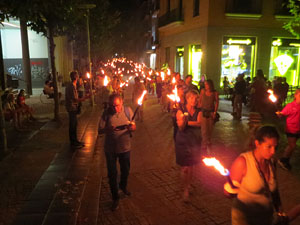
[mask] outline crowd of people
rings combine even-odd
[[[116,210],[119,205],[120,196],[119,189],[127,196],[132,195],[127,186],[130,169],[131,135],[137,128],[136,121],[144,122],[143,105],[139,101],[145,90],[150,94],[155,95],[163,113],[169,113],[173,123],[173,132],[176,163],[180,167],[182,183],[182,197],[184,202],[190,202],[190,191],[195,167],[200,163],[203,156],[213,156],[211,139],[214,125],[218,120],[219,94],[214,87],[214,82],[203,75],[198,83],[194,85],[192,75],[188,75],[183,79],[179,73],[172,73],[169,69],[162,71],[155,71],[148,68],[144,65],[125,62],[121,59],[116,59],[105,64],[101,64],[92,78],[82,75],[75,71],[70,72],[71,82],[65,86],[65,103],[69,118],[69,137],[71,149],[80,149],[86,145],[77,138],[77,116],[81,110],[81,103],[93,94],[100,103],[107,102],[100,120],[98,131],[100,135],[105,134],[104,148],[110,188],[112,196],[112,211]],[[237,225],[245,224],[256,225],[287,224],[300,214],[300,204],[285,214],[282,209],[276,175],[276,167],[277,161],[273,158],[279,141],[279,135],[277,129],[273,126],[263,126],[257,130],[254,142],[255,148],[250,151],[243,153],[234,161],[230,170],[230,175],[233,185],[225,183],[224,188],[226,196],[234,197],[232,209],[232,224]],[[274,110],[279,117],[286,116],[286,132],[288,144],[277,164],[288,170],[292,168],[289,161],[296,146],[296,142],[300,136],[300,90],[296,90],[294,102],[289,103],[282,109],[283,104],[286,100],[288,87],[284,79],[279,78],[271,85],[266,80],[262,71],[258,70],[256,76],[252,81],[245,79],[244,74],[239,74],[230,94],[233,102],[233,115],[235,120],[240,120],[242,113],[242,105],[246,103],[250,105],[252,111],[264,114],[269,103],[267,89],[272,88],[279,99]],[[20,117],[24,116],[29,120],[34,119],[32,109],[25,103],[24,90],[21,90],[16,99],[12,93],[7,93],[3,104],[5,116],[8,120],[12,120],[16,128],[22,127]],[[131,95],[132,106],[138,110],[133,113],[132,109],[124,104],[124,91],[132,78],[133,84]],[[226,94],[226,83],[228,79],[224,78],[224,93]],[[118,179],[118,168],[120,168],[120,179]],[[128,79],[124,80],[123,74],[126,74]],[[122,66],[117,66],[119,62]],[[147,95],[143,100],[147,100]]]
[[[223,77],[222,86],[224,94],[227,99],[231,99],[233,108],[232,116],[237,120],[241,120],[242,110],[242,106],[243,104],[249,107],[251,111],[260,113],[262,115],[273,113],[281,109],[286,103],[289,90],[289,85],[286,81],[286,77],[274,77],[273,81],[268,80],[261,69],[258,69],[256,75],[251,82],[251,77],[245,77],[245,73],[239,73],[235,80],[230,83],[227,77]],[[271,103],[268,99],[268,95],[267,90],[272,90],[277,99],[276,103]]]

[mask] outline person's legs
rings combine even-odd
[[[241,118],[242,108],[242,103],[243,105],[242,99],[243,101],[242,96],[243,95],[237,95],[236,98],[236,118],[239,119]]]
[[[188,201],[189,197],[190,186],[191,186],[193,174],[193,167],[191,166],[185,166],[181,168],[181,176],[183,188],[184,189],[183,193],[183,197],[184,201]]]
[[[129,192],[127,190],[127,184],[130,168],[130,151],[124,153],[122,153],[118,155],[119,159],[120,168],[121,174],[120,180],[120,184],[119,186],[122,191],[126,194],[128,194],[125,192]],[[130,196],[130,193],[129,194]]]
[[[117,168],[116,164],[117,156],[115,153],[105,152],[105,153],[107,168],[108,175],[110,188],[112,196],[112,198],[114,201],[119,199],[118,188],[117,176],[118,176]]]
[[[69,112],[69,135],[70,143],[72,144],[76,144],[78,142],[77,137],[77,112],[73,111],[75,112],[71,111],[73,112]]]
[[[296,135],[294,136],[289,135],[291,134],[287,134],[288,136],[287,135],[288,144],[284,151],[283,155],[278,162],[280,166],[284,169],[289,170],[293,169],[292,168],[289,161],[290,161],[290,157],[291,157],[294,150],[296,146],[297,139]]]

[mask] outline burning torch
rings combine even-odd
[[[215,168],[221,175],[226,177],[229,185],[231,186],[226,185],[227,183],[224,185],[224,189],[229,193],[232,194],[236,194],[237,191],[239,187],[239,183],[236,181],[232,181],[230,177],[230,173],[228,169],[224,168],[222,164],[221,164],[219,160],[218,160],[214,157],[208,158],[204,157],[202,161],[203,161],[205,165],[211,167],[211,166]]]
[[[144,97],[146,95],[147,91],[145,90],[144,90],[141,96],[138,100],[138,105],[135,111],[131,120],[133,121],[140,107],[142,106]]]

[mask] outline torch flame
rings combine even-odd
[[[167,75],[171,75],[171,71],[168,67],[167,71]]]
[[[144,97],[147,92],[148,91],[144,90],[141,97],[138,99],[138,105],[142,105]]]
[[[104,79],[104,86],[107,86],[109,81],[108,80],[107,76],[105,76]]]
[[[269,97],[268,97],[270,101],[272,101],[274,104],[277,100],[277,97],[274,95],[273,90],[269,89],[266,91],[269,93]]]
[[[222,165],[216,158],[212,157],[213,158],[205,158],[202,160],[206,166],[213,166],[216,170],[220,172],[221,175],[225,176],[229,176],[229,170],[223,167]]]
[[[89,80],[90,78],[90,73],[88,72],[87,71],[86,75]]]
[[[175,94],[171,94],[167,95],[168,98],[175,102],[176,100],[176,102],[180,102],[180,97],[178,95],[177,88],[177,84],[174,89],[171,91]]]
[[[164,82],[165,79],[165,74],[162,70],[161,75],[161,77]]]
[[[172,84],[175,84],[176,82],[176,80],[174,76],[172,79]]]

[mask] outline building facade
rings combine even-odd
[[[283,4],[286,0],[246,0],[242,1],[236,0],[160,0],[158,19],[159,42],[156,52],[156,62],[158,68],[167,63],[172,70],[181,73],[182,76],[189,74],[193,75],[195,81],[200,80],[200,75],[204,74],[214,81],[216,88],[220,87],[224,76],[228,77],[229,81],[234,80],[239,73],[244,72],[247,77],[254,77],[257,69],[262,69],[267,77],[271,80],[276,76],[283,76],[287,78],[287,82],[291,85],[299,85],[300,47],[300,41],[295,39],[289,32],[282,28],[284,24],[289,18],[288,10]]]

